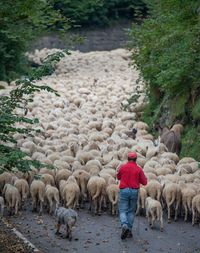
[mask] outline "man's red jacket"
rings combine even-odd
[[[139,189],[140,188],[140,184],[145,185],[147,184],[147,179],[142,169],[138,166],[136,162],[132,161],[130,161],[120,167],[118,172],[117,175],[118,180],[120,180],[120,184],[119,187],[120,189],[127,188]]]

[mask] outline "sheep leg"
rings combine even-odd
[[[103,196],[101,202],[103,202],[103,210],[106,210],[107,208],[106,198]]]
[[[175,216],[174,221],[177,221],[178,212],[179,208],[180,201],[177,201],[175,208]]]
[[[155,220],[155,215],[153,211],[152,210],[151,217],[151,229],[153,229]]]
[[[146,217],[148,221],[149,226],[151,226],[151,220],[150,215],[148,211],[146,211]]]
[[[102,203],[103,202],[105,198],[101,196],[102,197],[98,197],[98,204],[99,202],[98,209],[98,215],[100,216],[101,215],[101,211]]]
[[[40,204],[39,216],[40,215],[42,215],[43,209],[43,201],[41,199]]]
[[[7,207],[8,211],[8,215],[11,216],[12,214],[12,209],[8,203],[8,209]]]
[[[170,215],[171,210],[169,205],[167,205],[168,207],[167,206],[168,210],[168,223],[171,223],[171,213]]]
[[[35,212],[37,208],[37,200],[35,196],[33,197],[32,198],[32,212]]]
[[[193,207],[192,214],[192,224],[194,227],[196,217],[194,216],[196,216],[194,208]]]
[[[115,215],[115,212],[114,203],[112,203],[112,215]]]
[[[162,233],[164,229],[163,222],[163,218],[161,213],[160,220],[160,230]]]
[[[53,210],[53,202],[51,198],[49,201],[49,214],[52,214]]]
[[[97,210],[98,206],[96,205],[98,205],[97,198],[93,200],[94,206],[94,214],[96,215],[97,214]]]
[[[19,214],[18,213],[18,206],[19,202],[17,201],[16,200],[15,207],[15,215]]]
[[[185,223],[187,221],[188,211],[186,203],[184,201],[183,205],[185,214],[184,219]]]

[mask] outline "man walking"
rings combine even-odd
[[[140,184],[145,185],[147,184],[147,179],[142,169],[136,164],[137,154],[134,152],[130,152],[128,155],[128,162],[125,164],[121,165],[117,174],[117,177],[120,182],[119,189],[120,187],[119,200],[119,210],[120,220],[122,227],[121,239],[130,238],[132,237],[132,228],[134,220],[135,213],[137,205],[138,193],[140,186]]]

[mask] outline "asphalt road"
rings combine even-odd
[[[169,253],[200,253],[200,229],[198,225],[192,227],[191,222],[184,223],[182,219],[175,223],[167,224],[166,218],[164,224],[164,232],[160,232],[158,223],[153,231],[148,227],[146,217],[136,217],[133,230],[133,238],[122,241],[120,237],[121,230],[118,217],[113,217],[106,213],[101,216],[93,216],[86,210],[82,210],[78,211],[79,216],[77,224],[73,231],[73,238],[71,242],[64,238],[65,234],[64,226],[61,230],[62,234],[60,235],[55,235],[55,221],[53,217],[45,213],[41,218],[29,210],[23,212],[17,217],[8,218],[11,222],[15,224],[16,228],[21,232],[44,253],[53,253],[57,252],[62,253],[67,252],[74,253],[107,253],[111,252],[122,253],[141,253],[145,252],[154,253],[160,252]]]

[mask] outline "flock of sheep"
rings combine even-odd
[[[111,214],[115,215],[117,211],[118,194],[119,190],[116,175],[119,166],[126,161],[128,152],[135,151],[138,155],[137,163],[142,167],[148,180],[148,184],[140,189],[137,213],[139,215],[142,209],[146,209],[146,213],[152,227],[156,218],[161,221],[161,231],[163,227],[162,209],[167,209],[168,221],[170,223],[172,214],[175,220],[183,215],[185,222],[191,214],[193,226],[200,213],[200,172],[197,161],[190,157],[180,159],[178,155],[167,150],[166,146],[162,143],[155,146],[153,137],[149,132],[149,125],[136,119],[144,107],[145,96],[143,84],[139,83],[136,89],[141,91],[137,104],[128,112],[122,110],[122,106],[132,93],[136,92],[135,83],[138,77],[138,73],[136,69],[129,67],[129,54],[126,50],[120,49],[108,52],[94,52],[85,54],[78,52],[73,52],[71,56],[64,57],[57,65],[55,73],[49,77],[44,78],[40,83],[45,83],[58,91],[60,97],[44,91],[34,97],[34,101],[28,106],[28,117],[37,117],[40,121],[36,127],[42,131],[33,137],[24,138],[23,134],[15,134],[17,146],[27,153],[27,159],[31,158],[50,165],[54,165],[55,169],[43,168],[39,170],[33,168],[30,173],[12,172],[5,172],[0,175],[0,203],[3,216],[4,198],[8,211],[17,214],[27,200],[31,197],[33,211],[38,211],[41,215],[45,208],[51,215],[61,205],[68,208],[76,209],[84,207],[87,200],[92,213],[100,215],[105,208],[110,208]],[[48,53],[56,50],[43,49],[29,56],[39,64]],[[135,139],[131,138],[130,131],[133,128],[137,129]],[[182,129],[182,125],[176,123],[175,128]]]

